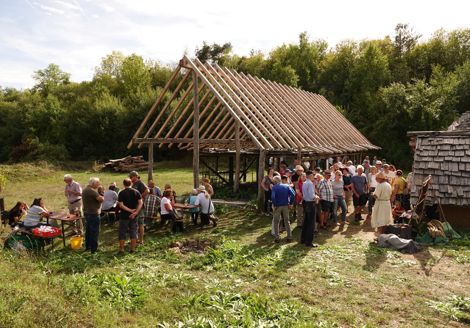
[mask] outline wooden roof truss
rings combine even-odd
[[[157,144],[161,147],[165,144],[171,148],[175,146],[181,149],[193,149],[194,143],[197,139],[200,149],[235,150],[238,142],[242,151],[250,151],[263,150],[268,152],[297,153],[324,155],[359,152],[378,148],[370,143],[347,119],[322,96],[234,71],[217,65],[203,64],[197,59],[192,60],[185,56],[180,62],[128,145],[138,144],[139,148],[146,144]],[[194,134],[196,128],[198,133]]]

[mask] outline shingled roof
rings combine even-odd
[[[168,144],[169,147],[177,146],[181,149],[191,149],[193,144],[194,110],[195,101],[199,109],[199,142],[201,150],[234,150],[237,130],[238,129],[240,143],[243,151],[253,151],[264,150],[270,152],[299,153],[317,155],[328,155],[361,152],[380,148],[371,143],[331,104],[323,96],[241,73],[213,64],[203,64],[197,59],[193,60],[185,56],[180,62],[170,79],[129,143],[128,148],[135,144],[141,146],[146,143]]]
[[[462,117],[451,125],[447,131],[419,131],[409,132],[408,135],[412,137],[416,137],[416,148],[414,156],[414,164],[413,168],[414,176],[414,183],[418,188],[412,188],[419,191],[419,187],[428,175],[432,175],[432,183],[429,194],[436,203],[438,198],[443,205],[470,206],[470,112],[465,112]],[[417,201],[417,193],[412,193],[411,196],[413,202]]]

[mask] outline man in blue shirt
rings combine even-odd
[[[315,188],[313,184],[314,175],[313,171],[306,171],[306,179],[302,185],[302,190],[304,213],[304,220],[302,228],[301,237],[301,243],[309,247],[314,247],[313,241],[313,237],[315,225],[315,201],[317,197],[315,193]]]
[[[273,209],[273,223],[275,242],[279,243],[280,239],[279,230],[279,226],[281,215],[284,221],[287,234],[287,242],[292,241],[292,234],[289,219],[289,205],[293,204],[294,200],[295,194],[294,190],[289,186],[285,184],[281,184],[281,176],[274,176],[273,180],[274,184],[272,188],[272,193],[271,197]]]

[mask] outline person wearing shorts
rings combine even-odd
[[[135,189],[131,188],[132,182],[130,179],[126,178],[123,182],[124,186],[124,190],[120,191],[118,198],[118,202],[121,210],[119,224],[119,251],[120,253],[124,252],[124,246],[127,232],[128,232],[131,240],[131,246],[130,251],[132,254],[135,250],[137,242],[137,218],[142,208],[143,203],[141,193]]]
[[[129,173],[129,178],[131,179],[132,183],[132,188],[138,190],[141,195],[143,201],[146,198],[149,193],[149,190],[146,184],[141,181],[139,174],[135,171],[133,171]],[[143,213],[139,213],[136,218],[138,226],[138,243],[139,243],[143,245],[144,243],[144,236],[145,224],[144,220]]]
[[[355,221],[357,222],[361,220],[361,213],[363,208],[367,202],[368,186],[368,182],[366,177],[363,173],[363,169],[362,165],[358,165],[356,173],[351,179],[351,183],[353,192],[353,203],[355,210]]]
[[[333,210],[334,203],[333,192],[331,181],[331,171],[324,171],[324,179],[319,182],[318,187],[320,198],[320,206],[321,210],[320,221],[320,228],[327,228],[327,221],[329,217]]]

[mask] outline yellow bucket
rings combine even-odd
[[[83,242],[83,237],[79,235],[78,235],[71,237],[70,241],[70,245],[73,250],[77,250],[81,249]]]

